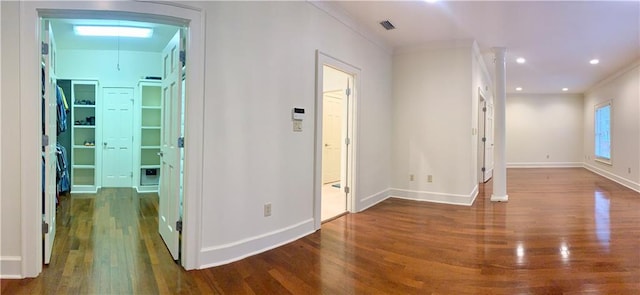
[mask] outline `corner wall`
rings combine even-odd
[[[393,142],[392,196],[402,198],[465,205],[471,205],[477,192],[475,153],[473,140],[478,138],[472,135],[472,127],[478,125],[472,121],[473,104],[471,100],[478,97],[469,95],[472,84],[472,42],[462,45],[446,48],[424,48],[416,50],[401,51],[394,56],[393,73],[393,95],[394,99]],[[428,182],[428,175],[432,175],[432,182]]]
[[[582,167],[582,158],[584,127],[584,103],[582,94],[527,94],[509,93],[507,97],[506,110],[507,168],[563,167]]]
[[[584,112],[584,156],[585,168],[640,192],[640,67],[640,61],[636,61],[633,65],[613,75],[600,83],[585,93]],[[611,149],[612,165],[605,164],[594,160],[594,117],[595,105],[608,100],[612,100],[612,135]]]

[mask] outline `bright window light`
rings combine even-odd
[[[150,38],[153,34],[153,29],[149,28],[133,27],[111,26],[74,26],[74,30],[75,34],[82,36],[112,36],[144,38]]]

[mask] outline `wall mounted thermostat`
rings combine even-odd
[[[293,108],[292,113],[292,119],[300,121],[304,119],[305,115],[305,109],[301,108]]]

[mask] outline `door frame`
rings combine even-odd
[[[355,202],[357,194],[357,158],[358,142],[357,137],[358,123],[358,91],[360,88],[360,80],[361,70],[357,67],[333,57],[317,49],[316,54],[316,71],[315,128],[314,161],[314,226],[315,230],[321,229],[321,207],[322,173],[322,131],[323,99],[323,66],[328,66],[346,73],[353,77],[353,82],[351,94],[351,106],[349,113],[347,133],[350,134],[350,143],[347,147],[346,152],[348,157],[347,166],[348,173],[345,177],[346,186],[350,187],[350,191],[347,195],[347,212],[354,212],[356,206]]]
[[[487,104],[486,96],[482,88],[478,87],[478,148],[477,179],[477,183],[484,183],[484,173],[481,169],[485,166],[486,156],[486,142],[482,142],[482,138],[486,136],[486,111],[483,111],[483,109]]]
[[[41,240],[42,224],[42,198],[36,197],[41,194],[39,186],[33,186],[33,175],[41,175],[41,132],[38,120],[32,120],[42,116],[39,97],[40,86],[40,39],[41,33],[40,18],[96,18],[102,17],[129,19],[188,27],[186,55],[188,56],[186,71],[189,78],[186,82],[185,137],[185,163],[182,247],[183,258],[181,265],[186,269],[194,269],[199,267],[202,188],[203,131],[204,113],[205,15],[201,9],[177,3],[113,1],[53,2],[44,1],[38,2],[20,1],[20,35],[29,37],[20,38],[20,117],[20,131],[22,135],[19,142],[21,150],[20,158],[21,236],[22,277],[36,277],[42,270],[42,245]]]

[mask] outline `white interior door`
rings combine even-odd
[[[132,187],[133,173],[133,154],[132,150],[133,140],[133,112],[134,92],[132,88],[104,88],[103,93],[103,117],[102,124],[103,140],[102,187]]]
[[[322,180],[323,184],[331,183],[340,181],[341,163],[342,114],[342,91],[328,92],[323,95],[323,137],[322,174]]]
[[[182,94],[181,96],[182,66],[180,61],[181,43],[179,30],[162,52],[163,75],[162,80],[162,111],[161,134],[161,149],[160,153],[161,161],[159,197],[159,232],[174,259],[179,259],[179,233],[176,227],[179,217],[180,159],[180,149],[178,145],[178,140],[181,135]]]
[[[484,183],[491,179],[493,175],[494,161],[494,125],[493,127],[494,113],[493,106],[490,102],[486,104],[485,123],[485,135],[486,139],[485,146],[485,160]]]
[[[48,144],[43,144],[44,172],[43,191],[44,197],[43,220],[44,224],[43,228],[44,234],[44,263],[49,264],[51,257],[56,231],[56,198],[57,192],[56,177],[57,173],[56,169],[57,163],[56,149],[57,135],[57,103],[56,90],[57,86],[55,78],[55,63],[56,49],[52,31],[49,22],[45,21],[46,30],[43,34],[43,42],[49,45],[48,55],[43,55],[45,82],[45,93],[43,97],[44,127],[44,132],[48,139]]]

